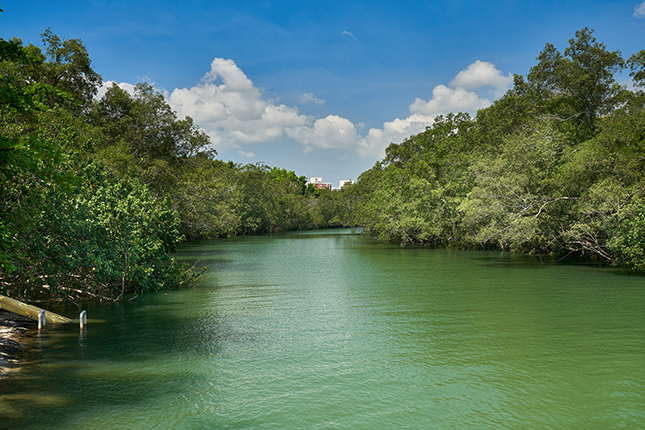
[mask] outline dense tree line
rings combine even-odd
[[[388,147],[385,158],[363,174],[353,189],[353,221],[376,237],[408,243],[436,244],[466,247],[497,248],[529,253],[584,256],[639,270],[645,270],[645,96],[645,49],[624,60],[620,52],[610,50],[594,38],[592,30],[586,28],[576,32],[563,53],[548,43],[526,77],[515,75],[513,88],[488,108],[480,110],[474,118],[462,113],[443,116],[423,132]],[[630,71],[634,87],[630,90],[616,82],[616,73]]]
[[[114,85],[100,98],[96,98],[103,79],[92,68],[87,50],[79,39],[62,40],[48,30],[42,36],[45,50],[17,39],[0,40],[0,188],[3,192],[0,207],[0,281],[3,294],[26,298],[44,295],[74,300],[86,296],[119,300],[125,295],[190,284],[196,275],[167,257],[184,240],[340,225],[341,219],[326,208],[335,206],[336,194],[307,188],[305,179],[290,171],[260,164],[240,165],[216,159],[207,136],[189,118],[179,119],[160,93],[144,82],[137,85],[133,95]]]
[[[206,134],[194,124],[191,118],[179,120],[162,95],[147,83],[138,83],[132,95],[114,84],[104,96],[90,106],[85,117],[88,123],[96,127],[103,145],[92,154],[120,175],[136,177],[149,188],[155,197],[167,199],[169,205],[179,216],[179,231],[187,239],[212,238],[334,226],[340,225],[350,217],[346,214],[341,214],[336,210],[330,211],[342,194],[314,189],[303,176],[297,176],[294,172],[260,163],[243,165],[218,160]]]
[[[563,53],[548,43],[526,77],[515,75],[513,88],[489,107],[478,111],[474,118],[462,112],[439,117],[430,128],[386,149],[386,157],[360,176],[358,183],[337,192],[315,190],[293,171],[259,164],[242,165],[218,160],[207,136],[189,117],[181,120],[151,84],[139,83],[132,94],[114,85],[98,98],[103,79],[92,69],[89,55],[79,39],[62,40],[48,30],[42,35],[44,49],[13,39],[0,41],[0,281],[2,293],[25,298],[43,295],[73,299],[90,296],[120,300],[124,295],[191,284],[197,275],[168,257],[185,240],[340,226],[361,226],[372,236],[405,244],[430,244],[501,249],[558,256],[577,255],[645,271],[645,49],[626,59],[595,40],[590,29],[579,30]],[[616,82],[615,74],[628,70],[635,86],[629,90]]]

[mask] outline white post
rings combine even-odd
[[[87,314],[85,310],[83,310],[80,314],[79,318],[80,322],[80,329],[82,330],[86,327],[87,323]]]
[[[38,330],[40,330],[44,328],[46,324],[46,313],[44,309],[38,313]]]

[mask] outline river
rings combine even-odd
[[[400,429],[580,429],[645,428],[645,278],[620,270],[585,264],[548,264],[536,258],[500,252],[401,247],[384,245],[344,229],[185,243],[177,258],[210,266],[198,288],[150,294],[122,304],[88,304],[89,326],[82,334],[76,326],[52,327],[30,336],[31,349],[20,369],[0,381],[0,428],[23,429]],[[75,308],[52,309],[72,317]]]

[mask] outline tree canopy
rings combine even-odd
[[[645,180],[645,49],[627,58],[598,42],[587,27],[576,33],[562,52],[548,42],[526,77],[515,75],[513,87],[501,98],[472,117],[464,112],[438,116],[431,127],[387,148],[385,157],[340,191],[318,190],[307,184],[306,178],[286,169],[260,163],[243,165],[219,160],[208,136],[190,117],[178,118],[161,93],[147,83],[138,83],[131,93],[113,84],[98,98],[102,77],[92,69],[89,54],[79,39],[62,39],[47,29],[42,36],[44,50],[16,39],[0,40],[0,284],[3,293],[24,298],[46,296],[75,301],[89,296],[115,300],[153,290],[191,285],[198,275],[169,258],[181,241],[314,228],[360,226],[374,237],[401,243],[502,249],[560,257],[572,255],[645,271]],[[627,69],[634,85],[631,90],[617,83],[616,74]]]
[[[137,83],[132,94],[112,84],[101,98],[97,97],[102,77],[92,69],[90,57],[80,39],[63,40],[47,29],[42,36],[44,50],[16,39],[0,40],[0,185],[4,193],[0,210],[0,280],[3,292],[24,298],[46,295],[74,301],[86,296],[120,300],[124,295],[191,284],[197,276],[168,257],[182,240],[262,233],[340,225],[349,217],[338,216],[340,195],[322,192],[306,186],[306,179],[292,171],[260,164],[241,165],[219,161],[207,135],[188,117],[179,119],[162,94],[146,83]]]
[[[620,51],[612,51],[594,38],[592,29],[584,28],[576,33],[563,52],[548,42],[526,77],[515,75],[513,88],[489,107],[478,111],[475,119],[460,113],[440,117],[425,131],[387,148],[385,158],[361,176],[355,187],[353,223],[362,226],[375,237],[407,243],[436,244],[466,247],[496,248],[561,257],[575,255],[640,270],[644,268],[641,231],[641,213],[645,188],[643,173],[645,158],[645,99],[642,89],[645,76],[645,51],[641,50],[625,61]],[[635,89],[630,90],[616,82],[616,73],[630,69]]]

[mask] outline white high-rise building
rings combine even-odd
[[[321,177],[310,177],[309,182],[306,184],[310,184],[314,187],[318,189],[327,189],[331,190],[332,188],[332,184],[330,183],[323,183],[323,178]]]

